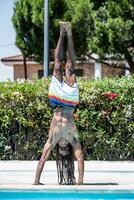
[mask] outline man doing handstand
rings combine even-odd
[[[74,167],[72,163],[72,157],[68,156],[70,150],[74,153],[69,155],[73,156],[74,155],[78,163],[78,180],[77,184],[83,184],[84,168],[84,163],[82,150],[81,145],[78,138],[78,132],[75,124],[74,117],[74,110],[79,102],[79,97],[78,86],[77,86],[75,70],[74,47],[72,36],[71,24],[68,22],[60,22],[60,35],[56,49],[55,54],[55,58],[54,69],[49,91],[49,98],[51,106],[54,108],[54,115],[50,127],[48,139],[46,143],[41,157],[38,163],[34,184],[40,184],[40,178],[45,162],[48,158],[52,149],[57,145],[57,150],[60,160],[57,162],[59,181],[60,184],[76,184],[75,179],[73,171]],[[65,37],[67,41],[67,61],[65,67],[65,78],[63,75],[62,70],[62,66],[64,49]],[[64,158],[69,158],[67,162],[63,163]],[[68,162],[68,167],[66,166]]]

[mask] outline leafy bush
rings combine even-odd
[[[111,78],[107,78],[102,80],[96,80],[78,79],[80,94],[80,104],[75,113],[81,117],[76,120],[79,132],[79,134],[83,147],[85,159],[110,160],[134,160],[134,155],[133,151],[134,147],[134,77]],[[16,81],[12,82],[8,81],[4,83],[0,83],[0,159],[37,159],[40,157],[44,144],[47,140],[49,128],[53,113],[50,107],[48,99],[48,88],[50,79],[41,79],[43,80],[23,81],[25,82]],[[53,159],[54,155],[50,157]]]
[[[45,80],[30,81],[20,82],[14,81],[16,82],[11,82],[1,83],[0,86],[1,95],[0,96],[0,131],[1,135],[0,140],[0,155],[2,159],[37,159],[40,155],[42,148],[47,136],[50,122],[52,117],[52,114],[49,108],[49,103],[47,97],[48,86],[49,80],[43,79]]]
[[[80,104],[79,113],[82,119],[77,123],[80,131],[80,137],[84,144],[84,151],[87,159],[115,160],[128,159],[134,160],[134,151],[133,153],[134,145],[134,77],[125,77],[119,78],[108,78],[91,82],[86,80],[80,82],[80,92],[81,100]]]

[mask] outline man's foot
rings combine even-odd
[[[66,32],[65,29],[65,22],[61,21],[59,22],[60,24],[60,34],[64,36]]]
[[[77,181],[79,182],[75,184],[77,185],[83,185],[84,184],[83,181]]]
[[[71,23],[69,22],[65,22],[64,26],[65,28],[65,30],[68,36],[72,36],[72,32]]]
[[[45,185],[42,183],[38,182],[34,182],[33,185]]]

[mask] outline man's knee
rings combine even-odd
[[[74,65],[72,61],[67,61],[66,68],[67,73],[71,76],[74,74],[75,74],[75,70]]]
[[[47,141],[44,148],[42,155],[39,162],[44,163],[47,158],[48,153],[51,151],[52,147],[52,143],[48,141]]]
[[[52,147],[52,141],[50,141],[48,140],[45,145],[44,150],[48,150],[47,151],[51,149]]]
[[[59,72],[60,71],[61,73],[61,68],[62,64],[61,61],[55,61],[54,70],[55,72]]]
[[[83,161],[84,160],[82,151],[80,152],[76,155],[76,160],[79,161]]]
[[[81,145],[78,141],[77,144],[75,148],[75,156],[77,161],[83,161],[84,160],[83,153],[81,146]]]
[[[70,68],[68,67],[67,69],[70,76],[74,75],[75,73],[75,69],[74,68]]]

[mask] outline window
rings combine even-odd
[[[38,70],[38,78],[41,79],[44,75],[44,70]]]
[[[83,76],[83,69],[75,69],[76,76]]]

